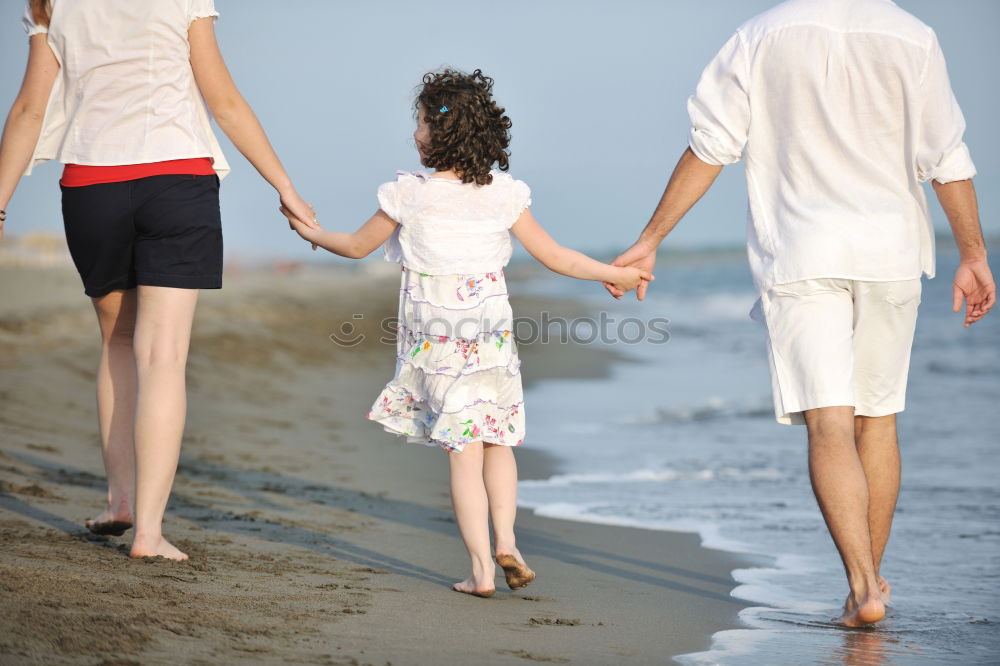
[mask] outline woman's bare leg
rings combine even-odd
[[[482,442],[474,442],[466,445],[461,453],[453,452],[449,454],[451,497],[460,533],[471,559],[472,575],[465,580],[454,585],[454,590],[480,596],[490,596],[495,590],[495,568],[491,556],[488,519],[489,507],[483,472],[484,453]]]
[[[115,291],[102,297],[92,299],[99,322],[102,338],[102,352],[97,374],[97,402],[103,461],[108,484],[108,505],[100,514],[87,522],[88,527],[100,531],[117,523],[122,527],[133,523],[133,496],[135,477],[133,429],[137,380],[133,344],[136,310],[136,289]]]
[[[177,467],[186,414],[186,396],[185,373],[192,324],[198,296],[198,290],[145,286],[139,286],[137,318],[134,340],[138,385],[135,430],[136,490],[135,501],[135,535],[131,552],[132,557],[160,556],[170,559],[188,559],[186,555],[162,537],[162,521]]]
[[[496,559],[504,570],[508,584],[514,589],[519,589],[534,580],[535,574],[527,566],[516,546],[514,528],[516,514],[517,484],[517,469],[513,449],[508,446],[486,444],[484,454],[483,478],[488,498],[489,508],[494,534]]]

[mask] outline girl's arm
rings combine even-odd
[[[53,85],[60,68],[58,61],[48,45],[46,32],[31,36],[28,63],[20,91],[9,112],[0,143],[0,211],[5,209],[32,157],[41,131],[47,104]],[[3,234],[3,220],[0,218],[0,239]]]
[[[380,209],[356,231],[352,233],[317,230],[302,224],[291,213],[286,207],[282,206],[280,210],[288,219],[291,226],[302,238],[331,252],[347,258],[359,259],[366,257],[387,241],[399,224]]]
[[[189,29],[190,59],[196,82],[216,122],[226,135],[268,183],[272,185],[278,193],[282,204],[304,225],[318,229],[313,208],[299,196],[252,109],[240,93],[227,68],[216,40],[213,18],[203,18],[193,21]]]
[[[512,232],[530,254],[541,263],[554,272],[578,279],[591,280],[609,283],[627,291],[637,287],[641,280],[652,280],[653,276],[649,272],[632,267],[618,267],[602,263],[574,250],[559,245],[541,226],[534,218],[529,208],[525,208],[521,215],[511,228]]]

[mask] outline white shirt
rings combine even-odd
[[[950,86],[943,55],[933,30],[887,0],[790,0],[743,24],[708,66],[688,106],[692,124],[690,147],[701,160],[718,166],[745,159],[749,200],[748,251],[756,286],[761,293],[778,284],[821,277],[876,281],[905,280],[934,275],[934,235],[921,181],[933,179],[943,183],[972,178],[976,172],[963,139],[965,122]]]
[[[531,203],[529,187],[522,181],[514,179],[508,174],[493,170],[492,184],[481,186],[456,180],[435,178],[425,173],[398,172],[398,180],[380,185],[377,196],[380,208],[400,225],[384,247],[385,260],[401,263],[409,269],[432,275],[473,274],[500,271],[511,259],[512,245],[509,229]]]
[[[34,24],[29,6],[22,21],[29,35],[48,32],[47,41],[61,67],[50,96],[40,137],[27,173],[37,164],[50,159],[77,164],[103,166],[140,164],[180,159],[207,157],[214,159],[214,167],[221,178],[230,170],[211,127],[204,101],[198,91],[189,59],[188,27],[195,19],[218,16],[212,0],[53,0],[50,27]]]

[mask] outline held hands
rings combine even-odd
[[[623,253],[612,262],[612,266],[633,268],[640,271],[640,280],[637,284],[636,296],[639,301],[644,300],[649,283],[654,279],[652,273],[656,259],[656,247],[639,241]],[[622,289],[617,283],[605,282],[604,285],[606,289],[614,298],[619,299],[633,287]]]
[[[302,232],[320,232],[323,228],[319,225],[315,209],[305,201],[294,190],[289,192],[280,192],[280,210],[288,220],[290,228],[295,231],[306,240],[311,240]],[[317,245],[312,242],[312,249],[316,251]]]
[[[992,274],[985,257],[980,259],[965,261],[961,262],[956,272],[953,284],[953,312],[959,312],[964,298],[966,306],[965,318],[963,326],[968,327],[979,320],[988,313],[996,302],[996,288]]]
[[[656,279],[649,271],[633,266],[625,266],[623,267],[616,267],[616,272],[621,276],[616,278],[614,282],[608,282],[604,283],[606,288],[610,291],[613,289],[622,294],[633,289],[641,288],[646,284]]]
[[[278,209],[288,220],[290,229],[296,232],[303,239],[310,242],[314,251],[317,248],[316,239],[318,235],[322,230],[315,218],[310,218],[314,220],[310,225],[305,224],[284,205]]]

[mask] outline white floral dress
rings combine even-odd
[[[406,436],[409,441],[439,446],[448,451],[461,452],[468,443],[477,441],[518,447],[524,439],[525,426],[520,364],[513,336],[513,321],[502,265],[509,261],[510,250],[495,247],[495,243],[510,242],[507,230],[530,200],[526,186],[504,174],[496,174],[493,185],[481,187],[449,181],[435,183],[425,175],[401,174],[399,181],[379,190],[380,207],[402,226],[386,248],[386,259],[403,262],[398,316],[396,373],[372,406],[367,416],[390,432]],[[442,268],[441,244],[462,246],[487,244],[480,253],[467,247],[472,260],[447,261],[446,265],[461,268],[483,266],[494,270],[432,273],[412,266],[411,262]],[[500,226],[487,221],[477,226],[477,212],[491,212],[490,221],[499,218]],[[462,226],[448,226],[451,216],[466,221]],[[423,246],[437,248],[435,253],[420,251]],[[440,235],[442,243],[434,243],[434,235]]]
[[[520,362],[513,336],[513,321],[503,270],[511,254],[510,227],[531,200],[527,185],[495,171],[493,185],[480,186],[431,178],[425,174],[401,173],[398,180],[379,188],[379,207],[401,225],[385,248],[386,259],[403,263],[396,344],[396,374],[372,405],[367,417],[407,440],[458,452],[474,441],[518,447],[524,440],[524,395],[521,388]]]

